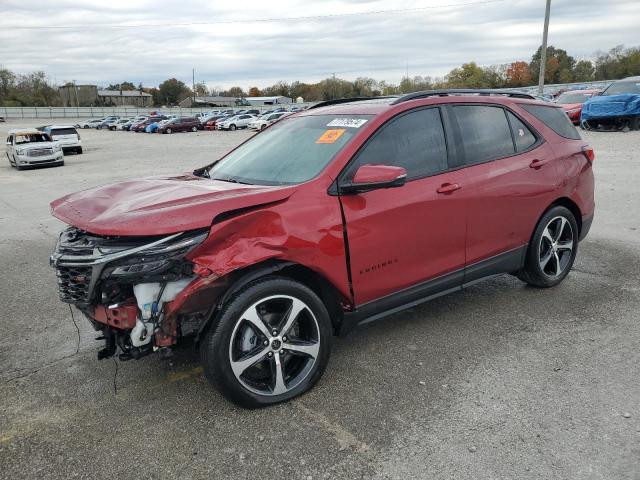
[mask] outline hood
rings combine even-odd
[[[592,97],[583,104],[582,112],[583,120],[596,117],[611,117],[629,115],[640,115],[640,95],[636,94],[619,94],[621,95],[600,96]]]
[[[169,234],[194,229],[209,227],[216,216],[229,211],[272,203],[288,198],[296,189],[291,186],[268,186],[248,185],[212,180],[191,175],[168,177],[153,177],[116,183],[67,195],[50,203],[52,215],[70,225],[98,235],[128,236],[145,236]]]

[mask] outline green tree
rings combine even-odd
[[[445,78],[450,88],[484,88],[489,87],[489,83],[485,76],[485,72],[474,62],[464,63],[461,67],[451,70]]]
[[[190,91],[184,83],[174,78],[171,78],[161,83],[158,88],[158,97],[159,101],[158,104],[174,105],[190,95]]]
[[[586,82],[594,80],[594,74],[595,70],[593,65],[591,61],[585,60],[581,60],[576,63],[573,73],[574,75],[574,80],[578,82]]]
[[[547,46],[547,60],[545,70],[545,83],[556,83],[569,82],[573,81],[573,70],[575,63],[575,59],[567,54],[565,50],[551,46]],[[540,46],[534,54],[529,65],[530,71],[533,79],[537,80],[539,75],[542,47]]]

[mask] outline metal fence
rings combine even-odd
[[[99,118],[108,116],[131,117],[139,115],[146,115],[153,111],[157,111],[163,114],[171,114],[179,116],[192,116],[198,113],[202,113],[213,110],[227,109],[232,107],[216,107],[192,108],[170,107],[166,108],[156,107],[132,107],[121,106],[119,107],[0,107],[0,116],[8,120],[11,119],[41,118],[45,119],[56,118]],[[266,111],[274,108],[283,107],[287,108],[295,106],[302,107],[313,103],[304,103],[302,104],[286,104],[233,107],[234,108],[257,109],[261,111]]]

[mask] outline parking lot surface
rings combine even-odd
[[[104,183],[134,177],[190,171],[215,159],[251,135],[247,132],[204,132],[169,135],[81,130],[85,154],[65,156],[66,167],[19,171],[11,168],[2,149],[0,169],[0,478],[127,478],[432,479],[640,479],[640,337],[640,133],[581,133],[596,150],[596,217],[590,234],[582,244],[572,274],[558,287],[547,290],[532,289],[512,276],[500,276],[360,329],[344,339],[336,339],[330,364],[321,382],[307,394],[288,403],[257,411],[242,410],[225,401],[205,380],[195,352],[181,349],[170,362],[151,355],[139,361],[96,360],[101,343],[85,319],[75,310],[76,331],[68,306],[58,300],[54,273],[47,262],[62,224],[49,215],[48,202],[65,194]],[[0,123],[1,138],[18,123]],[[21,122],[19,126],[42,124],[36,120]]]

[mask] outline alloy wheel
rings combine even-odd
[[[571,224],[564,216],[557,216],[550,220],[543,231],[540,241],[539,248],[539,265],[542,272],[549,277],[557,277],[562,274],[571,260],[574,244],[574,232]]]
[[[318,358],[320,347],[320,332],[317,319],[308,305],[299,299],[288,295],[276,295],[261,299],[245,310],[236,324],[231,335],[229,349],[229,361],[233,373],[242,386],[253,393],[266,396],[275,396],[285,394],[301,384],[312,370]]]

